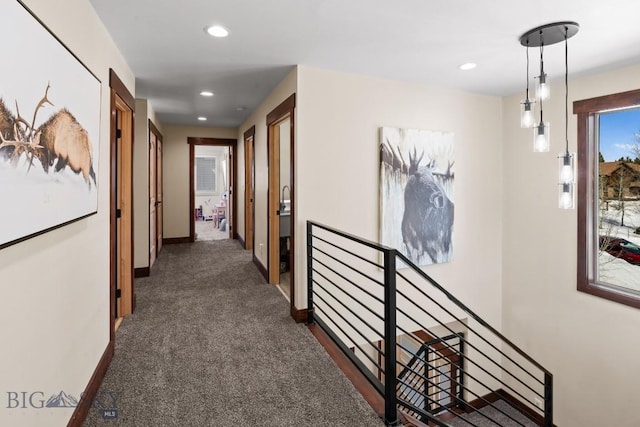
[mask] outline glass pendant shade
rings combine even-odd
[[[536,97],[538,101],[542,101],[546,100],[550,98],[550,90],[549,86],[546,81],[547,73],[543,73],[537,78],[536,91]]]
[[[547,122],[541,122],[533,128],[533,152],[549,152],[549,138],[550,124]]]
[[[521,103],[521,128],[529,128],[533,127],[535,123],[535,119],[534,115],[533,106],[534,103],[528,99]]]
[[[576,170],[575,153],[563,152],[558,157],[559,179],[558,189],[559,187],[558,204],[559,208],[564,209],[575,209],[575,188]]]
[[[561,184],[566,183],[574,183],[576,175],[575,160],[575,154],[566,152],[562,153],[558,156],[559,162],[559,181]]]
[[[575,187],[573,183],[562,183],[558,185],[559,191],[559,200],[558,198],[559,203],[558,205],[560,209],[575,209]]]

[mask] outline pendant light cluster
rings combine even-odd
[[[547,75],[544,69],[544,47],[564,41],[565,45],[565,151],[559,155],[559,207],[563,209],[573,209],[575,205],[575,184],[576,170],[574,153],[569,153],[568,146],[568,45],[567,40],[578,32],[579,26],[576,22],[557,22],[537,27],[528,31],[520,37],[520,44],[526,47],[527,67],[527,75],[525,99],[521,104],[521,128],[533,128],[533,152],[548,152],[550,145],[550,123],[544,121],[543,103],[550,98],[550,88],[547,81]],[[539,47],[540,55],[540,74],[535,77],[536,81],[535,99],[529,99],[529,47]],[[539,121],[537,121],[534,107],[537,103],[539,114]]]

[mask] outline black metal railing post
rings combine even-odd
[[[544,427],[553,427],[553,377],[551,373],[545,372],[544,389]]]
[[[396,306],[396,250],[384,249],[384,317],[385,377],[384,391],[385,389],[385,409],[384,420],[387,426],[394,426],[399,425],[399,420],[397,410],[397,385],[398,383],[396,373]]]
[[[458,366],[460,367],[459,372],[459,378],[457,388],[457,394],[459,405],[458,403],[458,408],[464,410],[465,406],[463,402],[465,402],[464,395],[464,389],[465,379],[464,375],[467,369],[466,365],[465,354],[465,345],[464,336],[461,332],[459,335],[458,333],[459,341],[459,355]]]
[[[313,288],[313,252],[312,240],[313,230],[313,226],[311,222],[307,221],[307,287],[307,325],[312,325],[314,321]]]

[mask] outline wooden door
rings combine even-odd
[[[157,140],[156,136],[153,132],[149,132],[149,228],[149,267],[152,267],[156,258],[156,246],[157,238],[156,225],[157,217],[156,219],[157,176],[156,172],[157,166]]]
[[[227,226],[228,238],[233,239],[234,234],[233,226],[234,222],[233,218],[234,206],[234,197],[231,197],[235,191],[234,184],[232,177],[234,176],[234,163],[233,158],[235,154],[233,148],[234,147],[229,147],[228,150],[228,162],[226,182],[228,182],[227,209],[226,216],[227,214]]]
[[[269,126],[268,131],[268,159],[269,165],[268,188],[269,223],[268,234],[268,268],[269,284],[280,284],[280,219],[279,215],[280,191],[280,122],[276,122]],[[287,116],[281,120],[286,120]]]
[[[254,153],[254,147],[255,125],[244,134],[244,148],[245,188],[245,249],[249,250],[254,248],[254,228],[255,224],[254,205],[255,172]]]
[[[117,319],[132,313],[135,307],[135,299],[133,275],[133,202],[132,198],[133,178],[134,109],[135,99],[114,71],[109,69],[109,85],[111,90],[110,105],[110,117],[109,164],[110,168],[109,195],[110,274],[109,279],[110,303],[110,343],[114,342]]]
[[[156,231],[157,238],[156,239],[157,254],[159,254],[162,248],[163,236],[163,168],[162,164],[163,160],[163,141],[161,135],[156,135],[157,154],[156,157]]]
[[[133,110],[120,98],[116,96],[115,101],[115,193],[115,253],[116,257],[115,274],[115,313],[116,317],[122,317],[132,313],[134,304],[133,285],[133,202],[132,198],[133,174]]]

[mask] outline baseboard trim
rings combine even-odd
[[[482,396],[477,398],[473,400],[466,403],[465,412],[470,413],[478,410],[484,407],[501,399],[501,396],[495,391]]]
[[[76,407],[66,427],[82,427],[88,413],[93,404],[96,395],[101,385],[105,375],[114,355],[114,344],[111,340],[108,344],[86,388],[79,403]]]
[[[530,419],[535,422],[539,425],[544,425],[544,416],[535,410],[525,404],[517,398],[503,389],[499,389],[494,393],[497,395],[526,416]]]
[[[148,267],[142,267],[140,268],[135,268],[134,271],[134,278],[138,278],[151,276],[150,275],[150,268]]]
[[[181,237],[177,238],[163,238],[163,244],[175,244],[188,243],[192,243],[192,241],[190,237]]]
[[[290,310],[290,314],[292,318],[297,322],[295,323],[303,323],[307,322],[308,316],[308,309],[298,309],[293,306],[291,306]]]
[[[253,261],[254,263],[257,267],[260,272],[267,282],[269,281],[268,276],[268,272],[266,268],[255,255],[254,253],[253,255]]]
[[[235,233],[235,234],[234,238],[238,240],[244,249],[246,249],[246,244],[244,240],[239,234]]]

